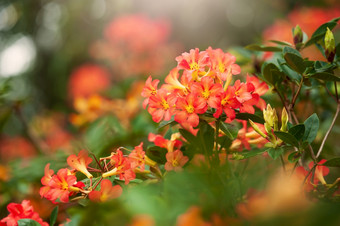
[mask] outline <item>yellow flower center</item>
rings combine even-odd
[[[218,66],[219,71],[221,72],[225,72],[226,69],[224,64],[220,62]]]
[[[224,105],[229,103],[228,99],[226,98],[224,98],[221,102],[222,105],[224,106]]]
[[[194,107],[191,105],[187,105],[185,108],[186,111],[190,114],[194,112]]]
[[[202,92],[202,96],[206,99],[208,99],[210,95],[210,91],[209,90],[205,90]]]
[[[190,64],[190,70],[199,70],[200,68],[198,64],[199,63],[193,62],[195,63]]]
[[[169,109],[169,104],[164,100],[162,100],[161,104],[164,109],[165,110]]]
[[[178,163],[177,159],[175,159],[172,161],[172,165],[175,167],[179,165],[179,161]]]
[[[156,95],[157,91],[157,90],[154,89],[151,91],[151,95]]]

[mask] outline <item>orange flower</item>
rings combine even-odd
[[[164,168],[168,171],[173,171],[171,170],[178,171],[182,170],[182,167],[187,163],[189,159],[187,156],[183,156],[183,153],[179,150],[177,150],[173,152],[168,152],[166,155],[167,162],[165,164]]]
[[[178,133],[173,133],[170,140],[164,138],[160,135],[156,135],[152,133],[149,133],[148,139],[150,142],[154,142],[155,145],[159,147],[167,149],[168,152],[173,152],[174,148],[178,148],[178,149],[182,146],[182,142],[179,140],[180,134]]]
[[[201,214],[201,210],[200,208],[196,206],[191,206],[186,212],[179,216],[178,215],[176,226],[210,226],[211,224],[212,223],[205,222]]]
[[[69,81],[68,88],[69,98],[73,99],[81,97],[87,97],[91,95],[96,94],[106,89],[110,86],[109,72],[104,68],[98,65],[92,64],[84,64],[74,70],[71,75]]]
[[[159,122],[164,119],[166,121],[170,120],[172,115],[174,114],[174,106],[177,98],[173,95],[168,95],[167,91],[164,89],[159,89],[156,95],[150,97],[149,101],[149,105],[148,112],[152,115],[152,119],[156,122]]]
[[[77,178],[73,175],[72,175],[68,169],[64,168],[59,170],[56,175],[53,175],[53,170],[49,170],[49,164],[47,164],[45,168],[45,175],[41,180],[41,181],[44,186],[40,188],[40,193],[41,197],[44,197],[54,202],[58,199],[62,202],[66,202],[65,203],[69,201],[69,196],[73,195],[75,193],[79,192],[81,188],[85,186],[82,182],[76,182]]]
[[[160,80],[156,79],[152,81],[152,78],[153,77],[149,76],[145,83],[145,85],[141,94],[142,96],[146,98],[143,102],[143,108],[145,109],[149,101],[149,98],[152,96],[156,95],[157,91],[157,88],[159,81]]]
[[[8,204],[7,209],[8,210],[10,214],[6,217],[4,218],[0,221],[0,225],[18,226],[18,220],[23,219],[31,219],[36,221],[42,226],[48,226],[49,224],[41,219],[38,213],[36,213],[31,205],[29,200],[23,200],[21,204],[13,203]]]
[[[123,191],[120,185],[118,185],[112,186],[112,184],[110,180],[106,179],[102,180],[102,181],[100,185],[101,187],[99,191],[91,191],[89,194],[89,199],[92,201],[99,202],[103,202],[108,201],[108,200],[117,198],[121,195]]]
[[[92,162],[92,158],[90,158],[85,150],[81,150],[78,154],[78,156],[74,155],[74,154],[69,156],[67,159],[67,161],[68,165],[74,169],[79,171],[86,175],[88,178],[92,178],[93,177],[91,173],[89,173],[87,169],[88,165]]]

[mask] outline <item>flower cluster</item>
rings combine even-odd
[[[45,167],[45,175],[42,177],[41,182],[43,186],[40,189],[40,195],[54,203],[58,201],[63,202],[69,202],[69,197],[79,194],[81,195],[76,198],[86,198],[87,196],[93,201],[105,201],[110,199],[119,197],[122,192],[122,188],[118,185],[113,186],[111,180],[105,179],[114,176],[114,180],[117,175],[120,180],[124,180],[126,185],[127,184],[136,178],[136,173],[147,173],[151,172],[145,169],[145,165],[152,167],[156,166],[156,162],[148,158],[143,149],[143,143],[137,146],[126,156],[120,148],[110,154],[111,156],[100,158],[99,162],[96,158],[98,168],[93,168],[89,166],[93,160],[85,150],[81,150],[77,155],[73,154],[67,158],[67,162],[71,169],[67,168],[62,168],[55,174],[50,168],[49,162]],[[89,184],[85,185],[84,181],[77,181],[76,172],[80,172],[88,178]],[[99,174],[100,179],[95,184],[91,184],[94,177],[92,173]],[[96,190],[96,188],[100,183],[100,190]]]
[[[254,105],[262,109],[266,106],[264,102],[260,97],[268,90],[268,86],[264,82],[260,82],[256,77],[247,77],[246,83],[236,80],[233,86],[231,84],[233,75],[240,74],[240,69],[239,65],[235,64],[236,58],[229,53],[225,53],[220,49],[212,49],[210,46],[207,50],[201,51],[197,48],[184,53],[176,58],[177,63],[177,67],[171,70],[165,80],[165,84],[158,88],[159,80],[152,80],[151,75],[147,80],[142,95],[145,99],[143,105],[144,107],[148,106],[148,110],[155,122],[159,122],[163,120],[168,121],[173,115],[175,121],[179,123],[182,127],[190,131],[194,134],[198,131],[193,128],[199,125],[199,115],[206,113],[210,113],[216,118],[225,117],[225,122],[230,122],[234,120],[237,112],[255,113]]]
[[[30,202],[29,200],[23,200],[21,204],[16,203],[12,203],[8,204],[7,209],[9,211],[9,215],[0,221],[0,225],[6,225],[17,226],[18,224],[18,220],[23,219],[30,219],[34,220],[40,224],[42,226],[48,226],[49,224],[41,219],[38,213],[34,211],[33,207]]]
[[[161,72],[164,68],[168,59],[173,57],[176,49],[179,49],[179,45],[168,41],[170,35],[171,27],[167,21],[163,20],[155,20],[141,14],[123,15],[114,19],[108,24],[104,30],[104,39],[94,43],[90,51],[92,56],[97,59],[103,60],[109,64],[114,74],[114,79],[117,80],[124,77],[143,75],[143,74],[152,72],[157,74]]]

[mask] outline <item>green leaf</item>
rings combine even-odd
[[[307,143],[312,143],[314,140],[317,134],[319,127],[319,119],[315,112],[308,118],[304,121],[305,128],[305,132],[303,138],[303,140],[309,142]]]
[[[293,70],[289,67],[286,65],[286,61],[285,61],[282,59],[278,58],[277,60],[284,74],[285,74],[292,80],[297,82],[301,82],[300,81],[302,78],[300,74]]]
[[[281,82],[285,76],[281,71],[280,73],[280,71],[276,65],[272,63],[267,63],[269,64],[263,64],[262,68],[262,72],[263,76],[267,82],[274,85]]]
[[[18,225],[19,226],[41,226],[37,221],[30,219],[21,219],[17,221]]]
[[[288,66],[292,69],[300,74],[303,74],[306,68],[306,66],[303,59],[298,51],[289,47],[284,47],[283,52],[284,58]]]
[[[335,167],[340,167],[340,157],[336,157],[338,158],[335,158],[328,160],[323,164],[324,166]]]
[[[338,17],[328,22],[323,24],[315,31],[311,37],[311,39],[306,42],[305,47],[309,46],[315,43],[316,43],[323,38],[327,30],[327,26],[331,31],[337,24],[337,22],[340,18],[340,17]]]
[[[221,121],[220,128],[225,134],[228,138],[232,140],[236,139],[236,138],[238,134],[238,130],[240,129],[236,128],[238,127],[232,124],[229,124],[222,122]]]
[[[269,41],[279,45],[290,46],[292,46],[291,43],[282,41],[274,40],[269,40]]]
[[[197,137],[199,142],[197,144],[199,145],[199,149],[200,149],[205,153],[209,155],[211,153],[212,153],[214,146],[214,137],[215,131],[207,122],[203,121],[201,121],[199,125],[199,130],[197,133]]]
[[[340,81],[340,78],[331,73],[323,72],[317,72],[317,73],[310,75],[310,77],[326,81]]]
[[[289,144],[293,146],[298,147],[299,145],[298,141],[292,134],[284,132],[278,131],[274,131],[274,134],[280,139],[287,144]]]
[[[243,152],[237,153],[243,156],[244,157],[243,159],[249,158],[252,157],[259,155],[260,155],[265,152],[266,152],[266,149],[256,149],[258,150],[253,150],[245,152]]]
[[[264,122],[265,122],[263,118],[259,116],[254,114],[244,113],[239,113],[237,114],[236,115],[236,119],[245,120],[247,120],[248,122],[249,119],[253,121],[254,122],[262,124],[264,124]]]
[[[176,120],[175,122],[173,117],[171,120],[167,121],[163,121],[159,123],[158,130],[163,128],[164,127],[169,125],[170,126],[176,125],[177,124]]]
[[[190,143],[195,144],[197,142],[197,138],[191,133],[188,131],[184,129],[179,129],[180,134]]]
[[[301,159],[301,154],[298,152],[291,152],[293,153],[289,154],[288,159],[289,162],[294,163],[298,161],[299,161],[300,157]]]
[[[50,217],[50,226],[53,226],[55,223],[57,219],[58,211],[59,207],[57,205],[53,210]]]
[[[152,160],[160,164],[164,164],[168,161],[166,159],[167,149],[156,146],[152,146],[152,147],[147,148],[146,153],[147,156]]]
[[[284,149],[280,147],[278,148],[270,148],[265,151],[267,151],[269,156],[275,160],[276,159],[283,154],[284,150]]]
[[[296,125],[291,128],[290,128],[288,132],[294,136],[297,140],[299,140],[304,136],[305,130],[305,125],[303,124],[300,124]]]
[[[283,50],[279,47],[269,46],[263,46],[256,44],[251,44],[249,45],[244,48],[250,50],[254,51],[258,51],[275,52],[280,52]]]

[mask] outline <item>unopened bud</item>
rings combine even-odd
[[[273,119],[273,123],[274,131],[277,131],[278,129],[278,117],[275,109],[273,109],[273,117],[272,115]]]
[[[288,114],[285,108],[283,108],[281,118],[281,127],[280,131],[285,132],[287,131],[288,115]]]
[[[301,44],[303,40],[303,33],[299,25],[295,25],[297,26],[293,29],[293,37],[294,43],[296,47],[300,45],[298,44]]]
[[[336,50],[335,49],[335,43],[334,36],[332,32],[328,27],[327,29],[324,40],[325,44],[325,54],[329,62],[333,62]]]
[[[249,122],[253,129],[260,135],[265,138],[267,137],[267,135],[261,131],[259,127],[251,120],[249,118]]]

